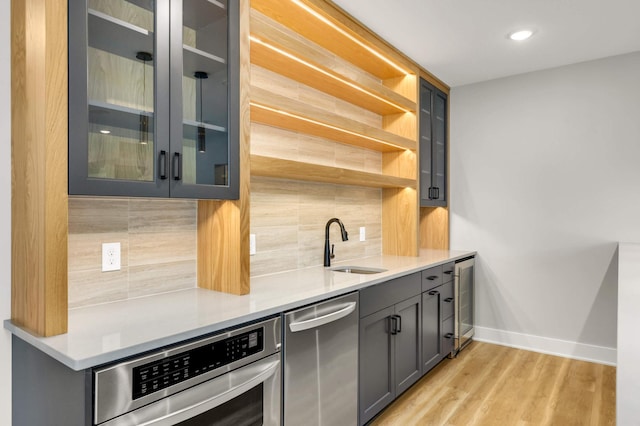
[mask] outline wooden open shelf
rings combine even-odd
[[[260,13],[252,10],[251,21],[251,59],[253,63],[276,73],[378,114],[385,115],[416,111],[416,103],[397,93],[376,79],[368,78],[363,74],[353,80],[333,71],[336,61],[335,56],[301,38],[297,37],[288,30]]]
[[[416,188],[417,180],[354,170],[295,161],[256,155],[251,155],[251,175],[256,176],[273,177],[277,178],[308,181],[345,185],[350,185],[380,188]]]
[[[306,133],[339,142],[382,152],[405,150],[415,150],[417,146],[416,141],[387,132],[344,117],[274,93],[255,87],[251,87],[251,121],[290,130]]]
[[[402,76],[413,73],[414,65],[405,60],[393,49],[378,39],[370,32],[348,17],[333,5],[321,0],[300,0],[288,1],[252,0],[251,6],[258,11],[276,20],[310,41],[347,60],[363,70],[383,80]],[[395,68],[390,62],[397,65]]]

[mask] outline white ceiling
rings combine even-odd
[[[512,75],[631,52],[640,51],[640,0],[334,0],[334,2],[408,56],[452,87]],[[527,27],[536,32],[528,41],[514,42],[506,37],[511,31]]]

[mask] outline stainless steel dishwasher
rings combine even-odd
[[[358,362],[358,292],[299,309],[285,314],[284,353],[284,426],[312,425],[339,426],[357,425],[358,416],[357,405],[358,397],[357,382]]]

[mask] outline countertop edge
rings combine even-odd
[[[261,319],[273,316],[314,303],[336,297],[397,278],[468,257],[477,255],[477,251],[456,251],[457,254],[441,260],[386,273],[371,275],[367,281],[354,284],[350,286],[303,298],[290,302],[242,315],[233,317],[217,322],[135,344],[122,348],[104,352],[98,355],[81,358],[74,358],[52,346],[46,341],[53,338],[36,336],[8,319],[4,320],[4,328],[20,339],[40,350],[73,370],[78,371],[95,367],[140,354],[183,342]],[[337,263],[333,266],[357,263],[358,259]],[[263,275],[253,278],[259,280]],[[269,274],[274,277],[280,274]]]

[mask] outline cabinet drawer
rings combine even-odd
[[[454,318],[450,317],[442,322],[441,337],[441,354],[443,358],[447,356],[452,352],[454,345]]]
[[[421,272],[422,280],[422,292],[427,291],[433,288],[442,284],[442,266],[438,266],[424,270]]]
[[[417,295],[421,293],[420,273],[418,272],[413,274],[398,278],[366,288],[360,291],[360,319],[370,314],[397,303]]]
[[[452,262],[442,265],[442,282],[445,283],[451,281],[453,281],[455,265],[455,262]]]
[[[441,305],[442,319],[444,320],[452,316],[454,312],[454,295],[453,282],[449,282],[439,287],[440,295],[441,293]]]

